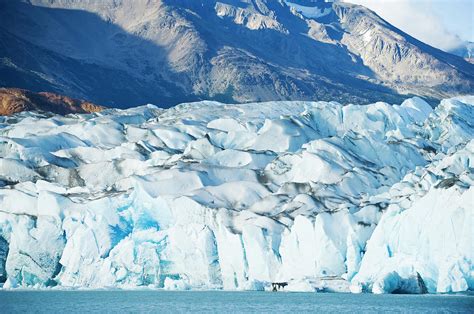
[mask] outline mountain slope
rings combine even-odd
[[[403,98],[400,94],[414,94],[433,99],[472,92],[474,85],[474,66],[459,58],[426,45],[401,32],[364,7],[343,3],[327,3],[320,1],[298,1],[234,0],[218,1],[208,0],[192,1],[186,0],[120,1],[32,0],[27,3],[1,0],[0,69],[0,85],[38,90],[35,85],[47,86],[53,91],[87,99],[110,106],[124,107],[150,102],[163,106],[203,99],[213,99],[230,102],[301,99],[338,100],[342,102],[364,103],[377,100],[396,102]]]

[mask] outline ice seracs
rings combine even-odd
[[[455,292],[468,290],[472,285],[473,236],[472,225],[474,218],[474,190],[471,185],[473,177],[472,170],[474,151],[474,142],[472,139],[465,147],[433,163],[422,171],[408,174],[400,183],[393,186],[389,193],[393,200],[367,244],[367,252],[364,257],[360,269],[353,282],[373,283],[373,291],[378,293],[385,292],[392,292],[399,289],[406,292],[413,292],[406,286],[406,282],[412,281],[420,275],[429,292]]]
[[[401,292],[411,293],[464,291],[474,288],[472,234],[473,210],[474,98],[466,96],[443,100],[434,110],[420,98],[408,99],[400,105],[376,103],[365,106],[343,105],[333,102],[277,102],[228,105],[207,101],[185,104],[166,110],[151,105],[125,110],[110,110],[89,115],[49,116],[26,112],[0,119],[0,278],[6,287],[110,287],[133,288],[142,286],[169,289],[269,289],[272,282],[286,282],[286,291],[342,291],[384,293]]]

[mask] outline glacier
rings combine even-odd
[[[287,282],[286,291],[340,291],[384,293],[440,293],[472,290],[474,286],[473,256],[474,252],[474,95],[442,100],[434,109],[420,98],[410,98],[398,106],[380,102],[364,106],[344,105],[333,102],[286,101],[230,105],[207,101],[182,104],[166,110],[150,105],[123,110],[109,109],[100,113],[62,116],[43,113],[25,112],[0,118],[0,280],[4,288],[132,288],[256,290],[269,289],[272,282]]]

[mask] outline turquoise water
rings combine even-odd
[[[157,291],[105,291],[98,291],[0,291],[0,313],[24,313],[28,312],[45,313],[96,313],[139,312],[148,313],[185,312],[240,313],[245,312],[272,313],[302,313],[306,312],[353,313],[378,313],[382,312],[401,313],[474,313],[474,295],[392,295],[313,293],[231,292],[211,291],[202,292],[198,291],[179,292]]]

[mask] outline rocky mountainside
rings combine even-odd
[[[164,107],[187,101],[211,99],[227,102],[243,102],[273,100],[337,100],[343,103],[365,103],[382,99],[391,103],[397,102],[407,94],[419,95],[431,99],[469,93],[474,90],[474,66],[461,58],[428,46],[395,28],[365,7],[345,3],[302,0],[283,1],[255,0],[139,0],[135,1],[97,0],[86,1],[72,0],[44,0],[12,1],[0,0],[0,86],[27,88],[37,92],[46,90],[89,100],[109,106],[127,107],[150,102]]]
[[[83,100],[75,99],[65,96],[47,92],[36,93],[22,89],[10,88],[0,88],[0,115],[11,115],[18,112],[25,111],[31,111],[50,112],[58,114],[81,113],[86,113],[99,112],[105,108]]]

